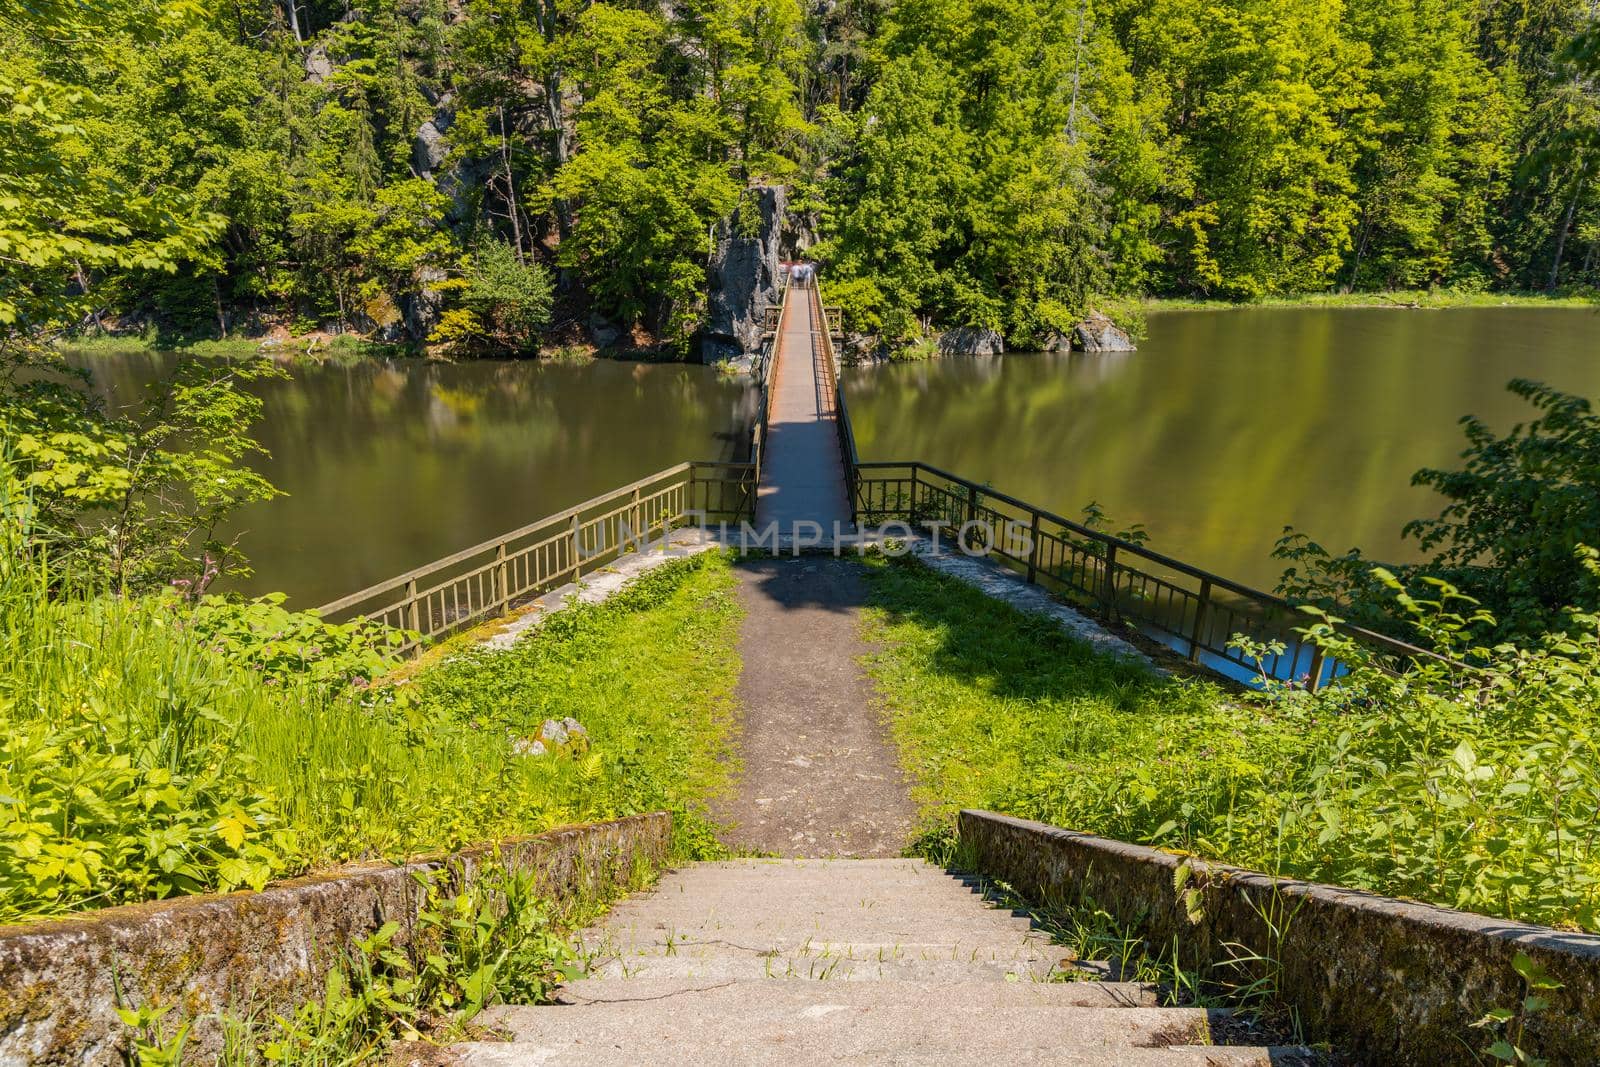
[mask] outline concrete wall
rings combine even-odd
[[[1153,944],[1170,945],[1178,938],[1185,964],[1211,964],[1232,958],[1231,942],[1281,962],[1278,984],[1283,1000],[1297,1008],[1310,1037],[1327,1037],[1355,1063],[1451,1067],[1470,1062],[1489,1040],[1470,1026],[1492,1007],[1514,1007],[1523,999],[1523,984],[1511,965],[1516,952],[1525,952],[1565,987],[1547,994],[1553,1005],[1530,1020],[1523,1049],[1559,1065],[1600,1063],[1600,936],[1572,933],[1327,886],[1270,877],[1231,867],[1191,860],[1203,915],[1192,923],[1174,878],[1183,857],[992,813],[961,811],[959,833],[981,873],[1007,882],[1037,902],[1071,904],[1090,901],[1124,923],[1138,927]],[[1270,930],[1268,919],[1285,930],[1280,939]]]
[[[507,867],[537,870],[541,893],[558,900],[624,886],[639,864],[661,866],[670,850],[671,814],[657,813],[512,839],[446,857],[408,863],[353,865],[275,885],[263,891],[189,897],[87,913],[66,919],[0,929],[0,1064],[121,1064],[126,1030],[115,1012],[119,988],[123,1004],[174,1005],[171,1015],[196,1019],[184,1059],[208,1063],[220,1048],[219,1008],[241,1013],[253,1006],[282,1005],[319,994],[325,974],[351,940],[365,936],[389,919],[405,925],[415,918],[423,899],[416,874],[443,871],[457,885],[468,883],[497,851]]]

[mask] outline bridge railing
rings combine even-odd
[[[921,532],[930,523],[943,523],[941,536],[950,544],[968,523],[964,544],[997,559],[1036,583],[1113,621],[1124,620],[1186,653],[1191,661],[1234,675],[1256,671],[1258,664],[1242,650],[1229,646],[1236,634],[1261,642],[1282,642],[1284,650],[1258,666],[1271,677],[1299,681],[1314,689],[1343,673],[1344,667],[1295,633],[1310,621],[1305,612],[1282,597],[1256,590],[1034,506],[988,487],[921,462],[861,462],[852,456],[855,519],[860,524],[877,527],[900,521]],[[1426,650],[1362,628],[1342,625],[1339,630],[1395,664],[1436,655]]]
[[[340,622],[364,617],[415,634],[398,651],[407,655],[428,641],[498,616],[608,565],[622,555],[655,542],[694,521],[736,521],[753,516],[756,483],[753,463],[685,462],[482,543],[460,551],[318,608],[325,620]]]
[[[824,388],[834,404],[835,427],[838,437],[846,494],[851,506],[851,518],[853,523],[858,521],[855,508],[857,476],[857,456],[850,419],[839,374],[839,362],[833,339],[840,312],[839,307],[823,305],[820,282],[815,280],[811,287],[813,322],[825,377]]]

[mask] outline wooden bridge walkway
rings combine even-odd
[[[832,535],[835,522],[842,532],[853,529],[845,482],[832,369],[826,363],[832,356],[823,339],[827,324],[814,287],[793,287],[786,298],[777,331],[768,384],[768,417],[755,514],[759,530],[776,521],[781,537],[794,535],[796,523],[807,521],[818,523],[825,538]]]

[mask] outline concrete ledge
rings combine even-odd
[[[450,855],[402,864],[356,864],[274,885],[261,892],[194,896],[92,912],[66,919],[0,928],[0,1065],[124,1063],[127,1032],[115,1011],[119,989],[123,1004],[172,1005],[172,1015],[194,1019],[184,1059],[209,1063],[221,1051],[220,1009],[244,1012],[320,994],[325,974],[351,943],[390,919],[408,927],[424,899],[416,875],[440,871],[457,887],[471,882],[486,861],[498,854],[507,867],[536,870],[540,893],[558,901],[626,885],[638,864],[662,866],[670,850],[672,815],[656,813],[511,839]]]
[[[1174,877],[1184,857],[983,811],[965,810],[959,816],[960,839],[983,874],[1006,881],[1026,896],[1045,903],[1091,901],[1121,922],[1138,927],[1154,945],[1179,944],[1185,964],[1216,964],[1233,957],[1230,943],[1278,960],[1280,996],[1298,1010],[1310,1036],[1330,1038],[1337,1050],[1358,1064],[1457,1067],[1489,1043],[1484,1032],[1470,1028],[1489,1008],[1516,1008],[1525,993],[1511,962],[1520,950],[1540,964],[1564,987],[1546,994],[1552,1006],[1529,1019],[1523,1050],[1555,1064],[1593,1064],[1600,1053],[1600,936],[1567,932],[1329,886],[1272,877],[1193,859],[1190,887],[1201,886],[1202,917],[1191,924]],[[1267,918],[1285,929],[1281,939],[1270,933]]]

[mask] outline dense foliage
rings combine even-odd
[[[869,666],[890,708],[895,736],[925,813],[938,824],[963,806],[979,806],[1111,837],[1178,848],[1252,868],[1420,899],[1525,920],[1600,929],[1600,863],[1591,818],[1600,800],[1600,736],[1594,710],[1600,700],[1600,618],[1585,618],[1586,633],[1535,649],[1486,652],[1484,669],[1469,672],[1432,661],[1396,678],[1375,668],[1360,651],[1319,628],[1314,635],[1354,668],[1339,684],[1314,694],[1279,686],[1257,695],[1230,695],[1210,683],[1161,678],[1091,651],[1042,617],[1025,614],[907,561],[874,567],[867,637],[883,643]],[[1466,622],[1455,594],[1442,589],[1438,598],[1408,604],[1426,638],[1446,651],[1460,652]]]
[[[433,852],[564,823],[667,808],[678,810],[686,856],[708,849],[702,799],[721,783],[729,703],[738,667],[731,634],[738,621],[727,564],[716,555],[660,569],[605,606],[575,607],[509,652],[461,657],[397,685],[367,686],[372,674],[392,669],[387,636],[289,615],[272,599],[249,606],[206,600],[196,607],[175,596],[108,596],[75,586],[15,541],[25,524],[9,509],[0,525],[7,538],[0,558],[0,922],[206,890],[231,889],[354,858]],[[588,743],[541,755],[530,752],[544,718],[581,717]]]
[[[0,325],[35,329],[138,317],[187,330],[278,324],[465,345],[527,347],[532,328],[597,316],[683,347],[702,321],[713,227],[729,218],[751,182],[788,184],[794,233],[829,261],[839,298],[860,326],[910,336],[929,323],[994,327],[1015,342],[1042,341],[1098,300],[1139,291],[1243,297],[1329,287],[1592,287],[1600,273],[1600,50],[1586,0],[1528,0],[1478,7],[1440,0],[1107,0],[695,1],[671,5],[557,0],[294,0],[205,7],[168,0],[111,0],[95,5],[29,4],[0,15],[0,42],[12,61],[0,78]]]

